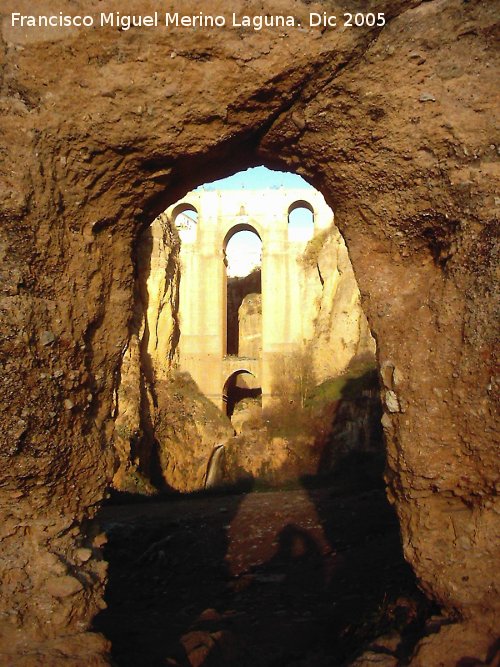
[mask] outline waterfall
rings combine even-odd
[[[215,446],[211,454],[208,462],[205,483],[205,489],[212,488],[216,486],[219,481],[220,483],[222,476],[222,470],[221,465],[223,461],[225,452],[223,443]]]

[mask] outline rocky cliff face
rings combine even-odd
[[[176,371],[175,354],[180,333],[177,319],[178,303],[178,287],[180,278],[179,239],[164,213],[143,233],[138,244],[134,330],[122,362],[117,398],[114,440],[119,459],[119,467],[112,481],[118,490],[150,494],[165,489],[182,492],[189,492],[203,489],[208,462],[214,448],[232,436],[234,432],[230,422],[199,390],[192,378]]]
[[[158,386],[168,378],[174,356],[179,334],[177,321],[179,273],[179,240],[166,217],[162,215],[157,218],[150,227],[143,232],[138,242],[135,261],[136,275],[134,291],[135,296],[131,326],[132,332],[123,356],[116,394],[114,443],[119,459],[119,465],[113,480],[114,486],[122,490],[152,493],[154,488],[151,483],[152,478],[162,483],[162,477],[158,470],[155,428],[155,412],[158,407]]]
[[[328,378],[336,377],[345,371],[354,357],[363,356],[375,358],[376,345],[361,305],[360,293],[344,241],[336,226],[332,225],[330,229],[323,230],[308,243],[302,255],[298,257],[298,278],[300,285],[300,313],[302,328],[302,342],[312,347],[313,374],[318,384]],[[257,357],[261,354],[262,308],[261,295],[249,291],[260,286],[260,272],[245,278],[232,278],[228,286],[228,301],[229,313],[238,306],[238,327],[234,324],[235,317],[229,317],[228,339],[237,334],[239,338],[239,356]]]
[[[258,303],[258,298],[261,293],[261,269],[256,269],[248,275],[243,277],[228,277],[227,282],[227,353],[231,355],[244,356],[257,356],[261,343],[257,338],[262,331],[261,307]]]
[[[238,311],[239,327],[239,356],[254,358],[259,358],[262,350],[262,298],[261,294],[250,293],[244,298]]]
[[[168,380],[156,385],[156,394],[157,406],[154,412],[154,433],[156,448],[154,454],[157,458],[158,472],[165,486],[176,491],[189,492],[204,489],[208,465],[214,449],[220,444],[224,443],[234,434],[234,430],[228,418],[219,411],[210,400],[203,396],[192,379],[187,375],[173,372]]]
[[[389,490],[398,514],[405,554],[425,591],[462,623],[448,625],[417,647],[413,665],[453,664],[465,658],[486,661],[499,601],[497,555],[498,500],[494,490],[498,475],[495,357],[497,344],[495,274],[498,158],[496,86],[497,2],[389,0],[365,5],[387,15],[386,27],[315,31],[199,31],[135,29],[125,33],[112,29],[18,30],[11,27],[7,11],[32,12],[32,2],[3,3],[0,44],[2,320],[1,546],[4,577],[0,602],[3,661],[13,663],[12,654],[34,664],[105,664],[106,643],[87,629],[101,604],[105,567],[100,558],[102,539],[90,523],[113,475],[113,438],[120,367],[133,330],[134,257],[139,230],[196,184],[261,161],[299,171],[325,194],[346,241],[377,348],[384,381],[384,428],[387,442]],[[130,13],[146,13],[155,3],[134,0],[127,5]],[[265,11],[288,14],[289,2],[271,0]],[[261,6],[250,1],[235,3],[235,12],[261,12]],[[293,9],[306,25],[310,5],[299,3]],[[226,5],[212,0],[210,11],[223,14]],[[57,7],[70,13],[74,3],[62,0]],[[53,11],[47,2],[40,2],[36,11]],[[122,4],[111,1],[108,8],[122,11]],[[330,11],[330,5],[319,2],[318,11]]]
[[[232,418],[233,426],[199,390],[192,378],[175,371],[176,344],[182,334],[177,321],[179,282],[182,278],[179,260],[179,240],[166,214],[162,214],[141,237],[138,248],[134,332],[123,358],[117,400],[115,439],[120,465],[114,477],[115,488],[151,494],[156,487],[188,492],[202,489],[211,454],[218,445],[225,444],[225,475],[219,475],[222,484],[235,484],[248,477],[274,483],[333,468],[325,459],[320,465],[320,449],[325,446],[325,436],[318,433],[330,427],[330,416],[325,423],[316,410],[294,428],[293,437],[279,429],[278,437],[267,431],[260,416],[260,426],[251,433],[246,424],[256,420],[256,407],[252,402],[249,410],[239,408]],[[344,242],[336,227],[332,225],[311,240],[297,260],[303,334],[308,351],[302,358],[303,370],[296,351],[277,370],[278,394],[286,395],[285,406],[298,400],[292,411],[301,410],[307,394],[312,388],[343,373],[356,356],[374,359],[375,345],[360,303],[359,292]],[[240,357],[260,358],[262,347],[262,303],[260,270],[256,270],[247,276],[228,278],[228,349],[235,349]],[[308,374],[308,386],[298,389],[296,379],[302,370]],[[286,409],[269,417],[285,422],[293,418]],[[232,441],[233,427],[239,433],[246,431],[244,438]],[[231,413],[239,398],[231,397]],[[352,436],[349,448],[356,449]]]
[[[374,358],[376,347],[365,315],[363,311],[358,287],[344,241],[337,228],[333,227],[320,233],[309,242],[299,260],[300,267],[301,297],[305,327],[305,339],[311,341],[314,375],[318,384],[328,378],[335,377],[345,371],[354,357],[363,355]]]

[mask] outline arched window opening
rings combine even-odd
[[[248,371],[240,370],[231,374],[225,383],[223,391],[223,400],[227,417],[232,418],[236,412],[248,411],[254,405],[260,408],[262,391],[260,384],[255,376]]]
[[[198,211],[192,204],[181,204],[175,208],[172,214],[173,221],[178,232],[182,242],[192,243],[196,240],[198,217]]]
[[[140,541],[136,528],[118,532],[121,520],[109,520],[111,574],[119,581],[138,576],[139,586],[110,586],[109,604],[97,627],[118,645],[117,661],[153,664],[158,657],[167,662],[183,653],[194,661],[199,645],[186,640],[186,626],[205,636],[207,618],[216,632],[227,625],[224,614],[199,614],[209,606],[240,610],[250,622],[235,623],[235,663],[259,662],[262,652],[262,583],[276,591],[268,597],[271,622],[265,641],[274,648],[269,660],[283,662],[292,653],[304,664],[321,649],[317,663],[334,665],[339,655],[349,658],[356,649],[356,628],[361,627],[363,643],[384,633],[401,596],[393,573],[401,573],[401,595],[409,590],[403,556],[391,550],[400,546],[396,523],[385,504],[383,473],[385,466],[379,379],[374,343],[350,269],[348,253],[322,195],[285,174],[273,181],[271,172],[260,173],[255,189],[227,189],[227,183],[187,194],[165,214],[188,243],[173,249],[162,219],[137,250],[137,314],[131,331],[140,343],[123,358],[115,430],[121,465],[115,478],[128,499],[135,492],[153,494],[152,482],[161,490],[186,493],[216,486],[249,489],[254,482],[258,491],[277,485],[281,492],[272,496],[203,499],[165,512],[165,527],[145,530],[139,517]],[[326,628],[324,637],[310,631],[311,645],[288,622],[280,633],[282,615],[302,629],[303,615],[294,612],[305,600],[308,606],[308,628]],[[352,567],[336,572],[334,557],[337,544],[353,545]],[[186,617],[167,634],[157,632],[158,620],[181,613]],[[127,405],[141,407],[145,376],[153,410],[127,409]],[[367,630],[365,621],[375,607],[389,611]],[[337,622],[335,604],[349,606],[349,624]],[[352,602],[353,580],[369,591]],[[396,370],[388,365],[382,375],[392,387]],[[194,571],[200,572],[211,587],[199,586]],[[359,556],[365,527],[370,541]],[[172,515],[186,517],[186,521],[172,523]],[[399,400],[394,392],[384,391],[386,397]],[[290,647],[290,636],[296,635],[298,643]],[[414,615],[407,626],[412,632]]]
[[[288,208],[288,239],[295,242],[308,241],[314,236],[314,211],[311,205],[305,201],[296,201]]]
[[[244,229],[233,234],[226,243],[225,254],[227,265],[227,273],[228,277],[244,277],[248,275],[253,271],[261,267],[262,247],[262,243],[256,232],[250,229]]]
[[[226,354],[250,358],[257,358],[261,351],[262,326],[261,285],[261,267],[262,243],[256,232],[251,229],[242,229],[231,235],[226,243],[225,254],[227,277],[226,346]]]

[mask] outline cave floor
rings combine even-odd
[[[108,608],[97,617],[94,627],[112,641],[114,663],[120,667],[248,665],[257,666],[346,665],[368,649],[378,654],[384,665],[403,664],[432,609],[417,589],[412,571],[403,560],[396,518],[381,488],[350,493],[329,485],[311,487],[233,495],[197,496],[160,502],[106,506],[99,520],[109,539],[104,554],[109,563],[109,580],[106,593]]]

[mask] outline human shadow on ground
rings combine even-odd
[[[334,412],[338,424],[319,461],[319,475],[301,478],[291,489],[257,491],[251,479],[246,480],[247,487],[236,492],[168,496],[161,502],[114,494],[115,504],[104,507],[99,518],[109,538],[104,555],[109,563],[109,580],[105,597],[108,607],[95,620],[95,628],[112,641],[112,655],[117,667],[201,666],[274,667],[346,665],[367,649],[406,659],[433,608],[417,588],[415,577],[403,557],[397,516],[387,500],[383,478],[385,456],[380,423],[380,407],[372,398],[378,390],[377,379],[348,381],[342,393],[343,404]],[[364,445],[353,450],[350,445],[355,439]]]
[[[103,509],[101,521],[110,539],[104,553],[109,563],[109,581],[106,591],[107,608],[95,619],[95,627],[113,642],[112,656],[118,667],[167,665],[244,666],[342,665],[365,649],[378,635],[391,631],[404,631],[421,613],[422,600],[413,575],[403,558],[396,518],[380,487],[350,494],[332,479],[326,484],[306,480],[309,489],[228,495],[206,495]]]

